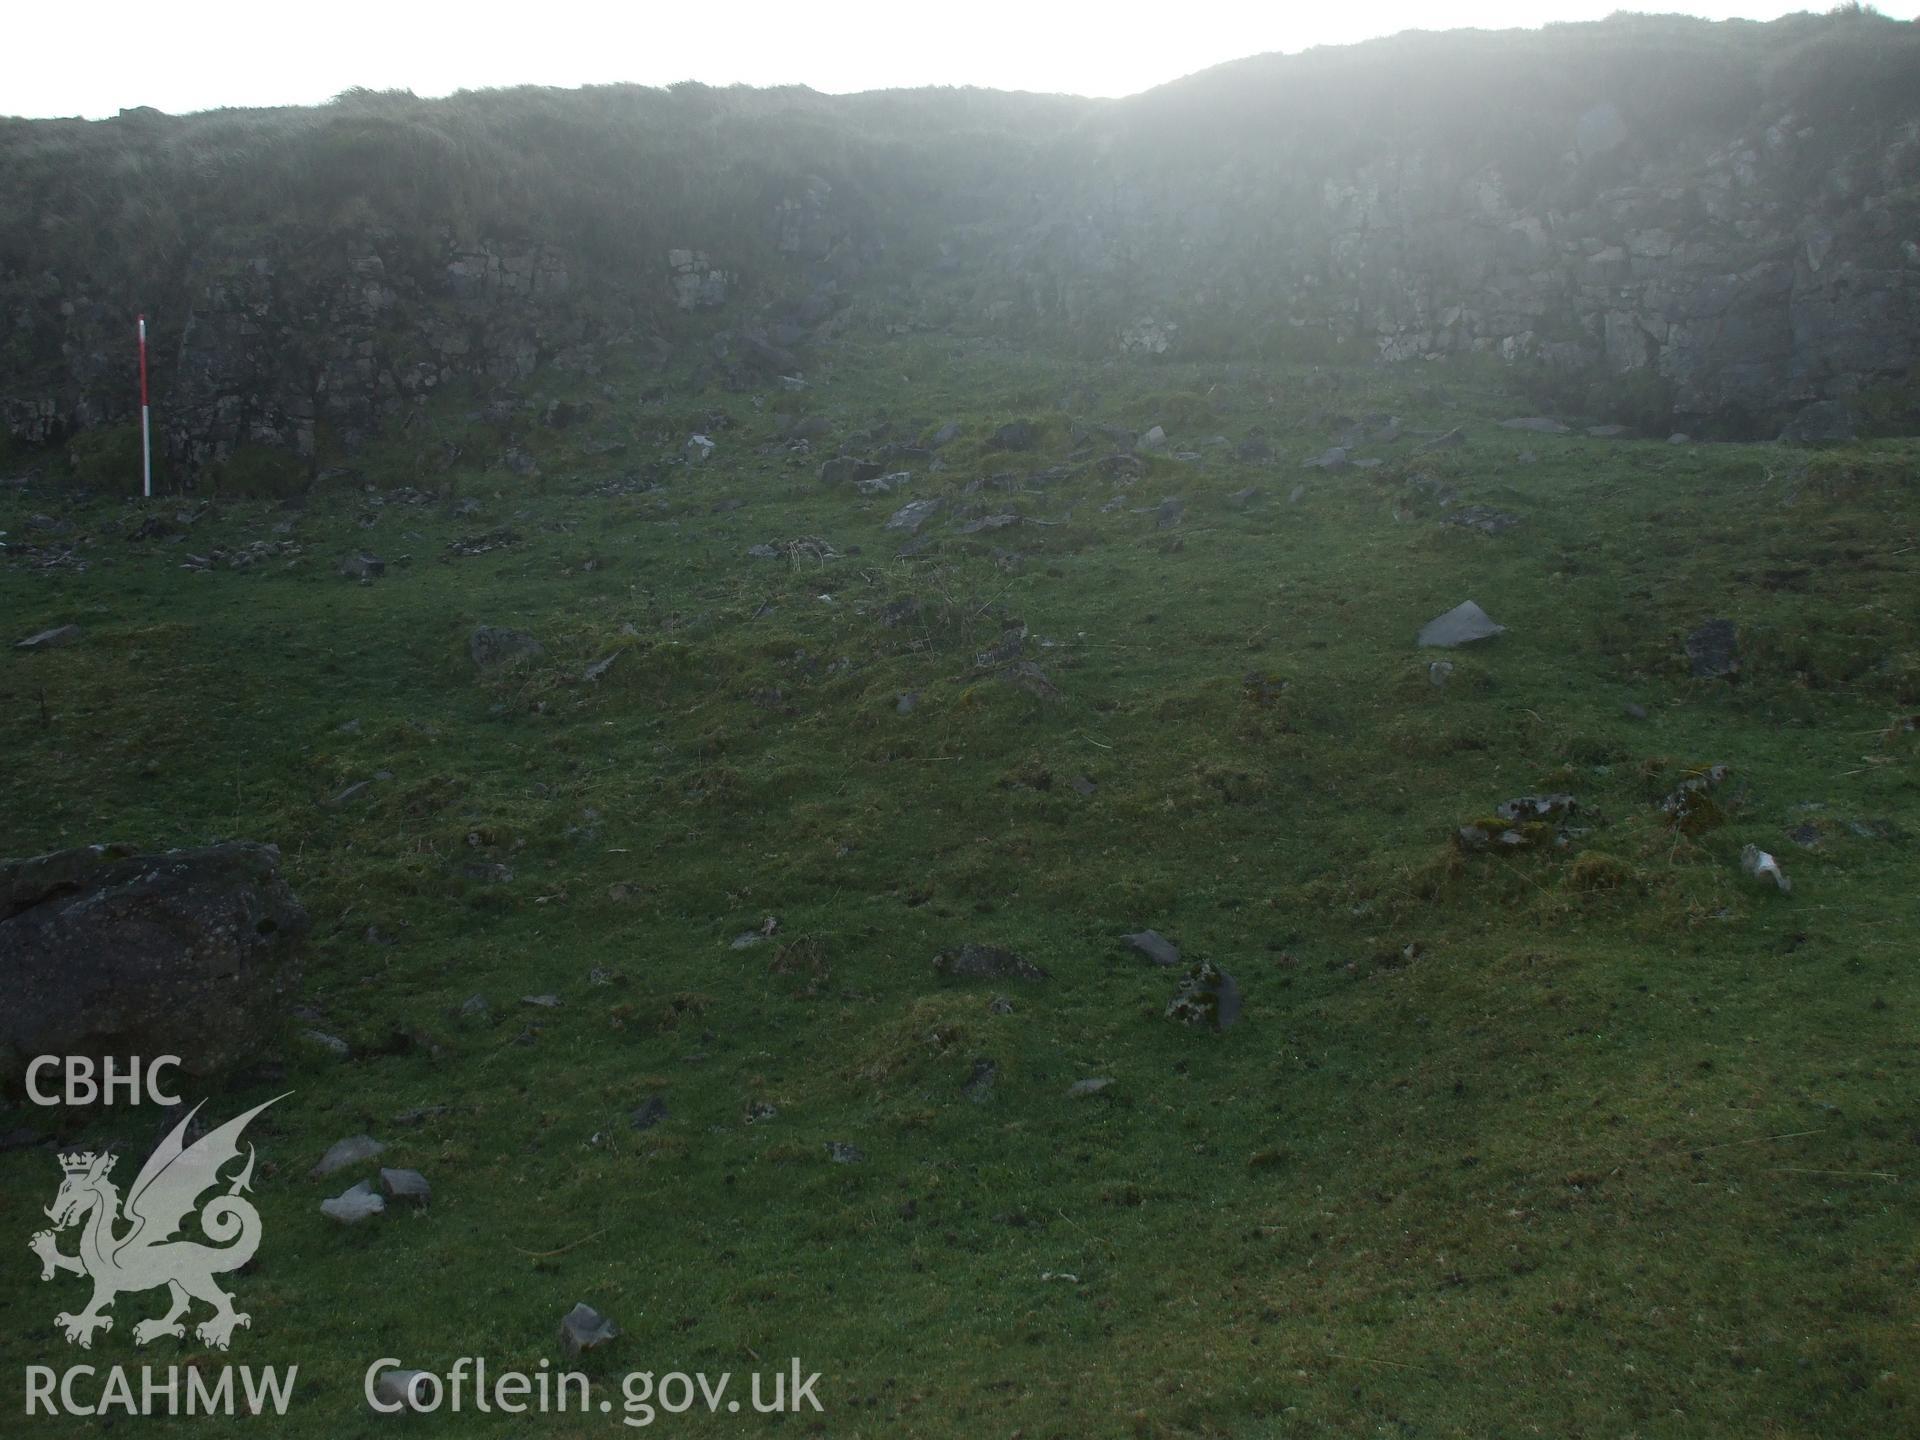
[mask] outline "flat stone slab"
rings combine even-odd
[[[383,1167],[380,1172],[381,1187],[388,1197],[407,1200],[417,1203],[424,1203],[432,1197],[431,1185],[417,1170],[388,1168]]]
[[[79,640],[83,633],[80,626],[69,624],[42,631],[16,642],[15,649],[26,651],[44,650],[64,647]]]
[[[1691,674],[1696,678],[1729,678],[1737,674],[1741,667],[1738,649],[1737,627],[1732,620],[1713,618],[1686,636],[1685,648],[1690,664]]]
[[[310,1171],[310,1178],[319,1179],[351,1166],[376,1157],[385,1151],[387,1145],[363,1134],[346,1138],[334,1143]]]
[[[1154,930],[1148,930],[1124,934],[1121,938],[1131,949],[1144,956],[1156,965],[1170,967],[1179,965],[1181,956],[1178,947]]]
[[[969,943],[940,953],[932,963],[936,973],[946,977],[958,979],[994,979],[1015,978],[1029,980],[1045,980],[1049,972],[1013,952],[1000,948]]]
[[[883,528],[889,531],[904,531],[910,534],[916,533],[941,509],[941,501],[936,498],[910,502],[901,507],[888,519]]]
[[[1476,602],[1469,600],[1429,622],[1419,633],[1417,644],[1423,647],[1451,648],[1493,637],[1506,632],[1507,627],[1493,621]]]
[[[382,1212],[386,1209],[383,1197],[374,1191],[370,1181],[363,1180],[338,1196],[322,1201],[319,1208],[322,1214],[343,1224],[356,1224]]]

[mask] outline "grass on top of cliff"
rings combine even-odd
[[[1914,1050],[1920,671],[1914,448],[1693,447],[1499,429],[1514,405],[1484,373],[1084,367],[906,341],[841,351],[832,376],[801,395],[698,393],[639,374],[478,421],[461,400],[357,462],[361,478],[292,507],[234,498],[137,503],[36,479],[0,497],[0,606],[18,635],[76,623],[78,644],[0,657],[0,854],[118,839],[157,849],[235,836],[274,841],[314,924],[300,1024],[348,1041],[349,1059],[291,1040],[284,1074],[216,1097],[220,1114],[293,1089],[252,1127],[265,1245],[234,1285],[254,1321],[225,1360],[129,1335],[159,1297],[124,1296],[116,1328],[83,1358],[52,1329],[80,1282],[41,1285],[25,1244],[59,1178],[48,1144],[0,1153],[0,1364],[299,1364],[287,1436],[375,1435],[359,1377],[381,1355],[434,1371],[479,1354],[497,1371],[560,1363],[558,1319],[585,1300],[626,1332],[584,1362],[613,1415],[443,1420],[459,1435],[610,1434],[623,1371],[819,1369],[825,1413],[801,1434],[1086,1436],[1899,1433],[1920,1423],[1913,1359],[1920,1084]],[[372,1168],[306,1178],[329,1143],[364,1131],[433,1182],[432,1207],[342,1229],[316,1207]],[[1165,1018],[1176,981],[1118,940],[1148,926],[1237,979],[1245,1018],[1217,1036]],[[817,481],[826,454],[921,442],[950,420],[961,433],[884,496]],[[1512,797],[1556,791],[1579,809],[1511,854],[1464,853],[1450,837]],[[157,1115],[48,1116],[22,1108],[0,1119],[64,1142],[150,1144]],[[1045,981],[943,981],[931,957],[967,941],[1008,947],[1051,973]],[[1416,649],[1421,624],[1471,597],[1508,631],[1453,653]],[[1691,679],[1684,636],[1715,616],[1738,625],[1738,679]],[[1677,831],[1660,801],[1706,766],[1727,765],[1704,829]],[[484,673],[466,652],[476,624],[527,630],[544,652]],[[1159,425],[1170,444],[1127,463],[1099,428]],[[911,558],[887,518],[916,499],[941,500]],[[1741,873],[1746,843],[1781,856],[1790,896]],[[1346,470],[1300,466],[1358,424]],[[745,1434],[758,1420],[693,1416],[684,1432]],[[335,568],[363,550],[387,562],[367,585]],[[1032,449],[994,449],[995,430],[1024,419]],[[768,448],[811,418],[811,454]]]

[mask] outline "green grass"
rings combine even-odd
[[[845,348],[809,395],[639,394],[658,377],[623,376],[582,427],[517,432],[542,474],[516,480],[460,406],[354,462],[373,486],[446,486],[481,514],[317,491],[302,511],[225,497],[179,541],[126,542],[136,504],[44,486],[0,501],[10,545],[36,512],[74,521],[85,573],[0,562],[0,606],[20,635],[70,621],[88,632],[72,649],[0,657],[0,854],[119,839],[158,849],[235,836],[273,841],[314,923],[305,994],[355,1058],[288,1048],[288,1098],[256,1122],[265,1245],[237,1286],[254,1319],[227,1360],[301,1366],[288,1436],[386,1434],[358,1398],[371,1359],[536,1369],[576,1299],[609,1313],[628,1333],[584,1364],[615,1403],[624,1370],[818,1368],[828,1435],[1890,1435],[1914,1429],[1916,1290],[1916,738],[1893,723],[1920,708],[1916,447],[1889,442],[1818,462],[1772,446],[1679,447],[1500,431],[1521,408],[1489,373],[1087,367],[910,342]],[[153,1297],[123,1300],[120,1326],[81,1358],[50,1327],[78,1283],[41,1286],[24,1247],[58,1178],[48,1150],[0,1155],[0,1366],[177,1362],[194,1347],[137,1351],[127,1333]],[[783,408],[912,439],[956,418],[966,431],[905,494],[949,497],[924,556],[896,561],[883,500],[816,485],[819,459],[758,456]],[[1109,513],[1114,484],[1088,473],[977,501],[1051,522],[957,538],[948,528],[969,479],[1065,465],[1075,421],[1166,427],[1200,462],[1158,458]],[[305,1178],[329,1142],[364,1130],[434,1182],[433,1207],[343,1231],[315,1208],[360,1174]],[[1238,978],[1247,1015],[1218,1037],[1161,1018],[1175,979],[1123,951],[1118,934],[1151,925]],[[1571,790],[1591,831],[1566,851],[1461,857],[1450,832],[1515,794]],[[1374,472],[1300,471],[1340,422],[1378,410],[1470,441],[1420,457],[1401,439]],[[1467,597],[1512,628],[1431,685],[1418,626]],[[1689,839],[1665,828],[1656,803],[1692,766],[1728,764],[1727,824]],[[1043,984],[939,982],[934,952],[969,940],[1009,946],[1053,972]],[[1031,651],[1064,697],[1047,703],[975,670],[1010,617],[1056,645]],[[1682,637],[1713,615],[1740,623],[1748,666],[1737,684],[1689,680]],[[481,678],[464,651],[475,623],[533,630],[545,660]],[[606,1435],[618,1418],[466,1416],[426,1427],[463,1435]],[[1524,518],[1498,539],[1447,526],[1417,473]],[[302,547],[244,572],[182,570],[183,554],[271,537]],[[112,1114],[59,1130],[144,1147],[158,1118]],[[1748,841],[1781,855],[1795,893],[1756,889],[1737,866]],[[1199,442],[1260,426],[1282,457],[1263,467]],[[823,536],[841,559],[751,561],[748,545]],[[992,454],[984,437],[1018,416],[1041,428],[1036,452]],[[511,548],[443,562],[448,540],[508,525]],[[704,467],[667,465],[697,420],[719,444]],[[460,434],[466,458],[444,475],[422,464],[434,437]],[[333,573],[356,549],[390,561],[367,587]],[[626,1112],[659,1093],[671,1118],[635,1133]],[[662,1427],[733,1435],[754,1421],[685,1417]],[[663,477],[656,493],[599,494],[626,471]],[[984,1103],[964,1088],[979,1057],[1000,1067]],[[747,951],[726,943],[770,915],[779,935]],[[319,802],[385,769],[361,806]],[[879,611],[912,594],[919,619],[887,629]],[[227,1114],[274,1093],[265,1083],[219,1096]],[[467,879],[470,861],[510,864],[504,886]],[[1183,498],[1176,530],[1133,510]],[[858,1144],[866,1164],[829,1164],[831,1140]],[[1825,839],[1806,852],[1784,832],[1811,819]]]

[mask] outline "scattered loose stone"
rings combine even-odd
[[[1442,523],[1477,530],[1490,536],[1497,536],[1519,524],[1518,517],[1484,505],[1471,505],[1452,512],[1444,518]]]
[[[1429,663],[1428,674],[1429,683],[1435,688],[1444,688],[1455,671],[1453,662],[1441,660]]]
[[[1560,421],[1547,417],[1526,417],[1500,421],[1500,426],[1505,429],[1545,434],[1569,434],[1572,428]]]
[[[1039,666],[1030,661],[1019,661],[1002,671],[999,679],[1042,700],[1055,701],[1062,699],[1062,693]]]
[[[1521,796],[1501,803],[1494,811],[1498,817],[1509,822],[1533,822],[1572,814],[1578,810],[1578,803],[1572,795],[1563,793]]]
[[[1480,853],[1496,849],[1506,854],[1550,843],[1563,848],[1581,833],[1563,823],[1577,811],[1579,805],[1571,795],[1557,793],[1545,795],[1527,795],[1503,802],[1486,819],[1458,827],[1454,835],[1454,843],[1465,853]]]
[[[856,492],[864,496],[877,496],[905,486],[911,482],[912,472],[900,471],[856,481],[854,487]]]
[[[522,1003],[529,1006],[541,1008],[559,1008],[562,1003],[561,998],[554,994],[542,994],[522,997]]]
[[[1247,487],[1228,496],[1228,505],[1237,510],[1244,510],[1249,508],[1261,497],[1262,493],[1258,487]]]
[[[46,630],[16,642],[15,649],[31,651],[59,648],[72,644],[81,638],[83,632],[79,626],[70,624]]]
[[[340,1058],[346,1058],[351,1054],[350,1047],[344,1039],[318,1030],[310,1029],[302,1032],[302,1038],[322,1049]]]
[[[668,1107],[663,1097],[657,1095],[651,1097],[629,1114],[630,1128],[637,1131],[644,1131],[652,1128],[669,1117]]]
[[[904,716],[913,713],[917,707],[920,699],[919,692],[907,691],[899,694],[897,698],[895,708],[897,713]]]
[[[999,1065],[989,1058],[981,1057],[974,1060],[964,1088],[969,1100],[977,1105],[990,1099],[999,1074]]]
[[[429,1413],[434,1393],[428,1382],[431,1378],[428,1372],[411,1369],[388,1369],[380,1372],[374,1383],[373,1399],[384,1413],[392,1413],[392,1406],[420,1413]]]
[[[502,862],[471,862],[462,867],[466,878],[485,884],[501,884],[510,882],[513,878],[513,870]]]
[[[1037,434],[1034,427],[1026,421],[1017,421],[999,427],[988,440],[987,449],[1021,451],[1032,449],[1037,442]]]
[[[521,532],[500,526],[499,530],[488,530],[484,536],[458,536],[448,541],[445,552],[452,559],[471,559],[476,555],[489,555],[498,549],[507,549],[507,545],[519,545]]]
[[[383,1167],[380,1171],[381,1186],[388,1198],[409,1200],[417,1204],[423,1204],[431,1198],[431,1185],[417,1170],[388,1168]]]
[[[387,564],[377,556],[362,552],[343,557],[338,568],[340,574],[353,580],[365,582],[384,574]]]
[[[310,1178],[319,1179],[348,1167],[379,1156],[386,1150],[387,1145],[363,1134],[342,1139],[331,1146],[322,1158],[309,1172]]]
[[[323,803],[326,808],[335,809],[341,808],[365,796],[371,790],[372,781],[359,781],[349,785]]]
[[[883,627],[890,629],[898,628],[911,622],[919,617],[923,608],[922,603],[918,597],[910,595],[891,601],[880,611],[879,618]]]
[[[1129,947],[1159,966],[1177,966],[1180,962],[1180,950],[1157,931],[1149,929],[1139,932],[1127,933],[1121,937]]]
[[[1077,1081],[1070,1086],[1067,1093],[1072,1098],[1083,1098],[1097,1095],[1109,1088],[1114,1083],[1110,1077],[1091,1077]]]
[[[1165,1013],[1168,1017],[1190,1025],[1204,1026],[1223,1031],[1237,1022],[1241,1007],[1241,996],[1238,986],[1228,974],[1210,961],[1203,961],[1193,967],[1181,982]]]
[[[570,1356],[577,1357],[585,1351],[608,1343],[621,1333],[618,1326],[595,1310],[583,1303],[577,1303],[561,1322],[561,1340]]]
[[[1019,524],[1022,517],[1011,513],[1001,513],[977,518],[956,527],[955,534],[968,535],[997,530]]]
[[[830,486],[849,483],[857,484],[877,478],[884,473],[881,465],[870,460],[847,456],[834,456],[822,463],[819,472],[819,480],[822,485]]]
[[[1608,439],[1621,437],[1629,434],[1629,427],[1618,424],[1602,424],[1588,427],[1585,432],[1588,437]]]
[[[1622,707],[1623,716],[1628,719],[1636,721],[1644,721],[1648,719],[1649,713],[1645,706],[1635,702],[1625,702]]]
[[[1693,678],[1731,678],[1740,672],[1737,629],[1733,621],[1713,618],[1686,636],[1685,646]]]
[[[990,1000],[988,1006],[989,1012],[996,1015],[1008,1015],[1013,1013],[1014,1007],[1010,998],[1004,995],[995,995]]]
[[[910,535],[915,534],[941,509],[942,502],[938,499],[924,499],[910,502],[900,508],[885,522],[884,529],[890,531],[904,531]]]
[[[1073,789],[1082,797],[1091,798],[1098,790],[1098,784],[1088,776],[1082,775],[1074,778],[1070,783]]]
[[[932,963],[935,974],[954,979],[1003,979],[1010,978],[1034,981],[1048,979],[1048,972],[1011,951],[1000,948],[968,943],[937,955]]]
[[[459,1014],[464,1017],[473,1018],[483,1018],[489,1015],[490,1008],[484,996],[479,994],[474,994],[466,999],[459,1008]]]
[[[1162,426],[1156,424],[1144,433],[1137,442],[1137,449],[1150,452],[1164,449],[1167,443],[1167,436]]]
[[[689,436],[684,448],[689,461],[696,463],[705,462],[715,450],[715,444],[707,435],[695,433]]]
[[[1003,626],[1000,640],[993,646],[975,654],[974,665],[980,669],[989,669],[1006,664],[1020,657],[1024,651],[1028,635],[1027,626],[1018,622],[1012,622]]]
[[[1805,406],[1789,419],[1778,437],[1781,442],[1808,445],[1843,443],[1856,439],[1857,426],[1852,413],[1844,403],[1836,401],[1817,401]]]
[[[470,634],[469,652],[472,662],[479,668],[488,669],[521,657],[537,657],[546,653],[543,644],[527,632],[509,628],[481,625]]]
[[[1495,622],[1472,599],[1467,601],[1431,621],[1420,631],[1417,643],[1423,647],[1451,648],[1493,637],[1505,632],[1508,628]]]
[[[854,1164],[863,1163],[866,1159],[865,1153],[856,1146],[844,1141],[828,1141],[826,1147],[830,1161],[837,1164]]]
[[[1333,471],[1345,469],[1349,463],[1348,451],[1343,447],[1335,446],[1327,449],[1318,455],[1303,462],[1303,468],[1309,468]]]
[[[322,1214],[343,1224],[356,1224],[386,1209],[384,1198],[375,1192],[370,1181],[362,1180],[340,1195],[322,1201],[319,1207]]]
[[[1725,823],[1725,813],[1713,793],[1727,778],[1731,772],[1723,763],[1697,769],[1662,801],[1659,808],[1674,828],[1687,835],[1695,835]]]
[[[1791,883],[1782,870],[1774,856],[1752,844],[1748,844],[1743,847],[1741,859],[1743,870],[1757,880],[1772,880],[1781,893],[1791,893]]]

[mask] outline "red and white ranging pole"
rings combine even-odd
[[[151,498],[150,410],[149,405],[148,374],[145,316],[141,314],[138,318],[138,342],[141,416],[143,497]]]

